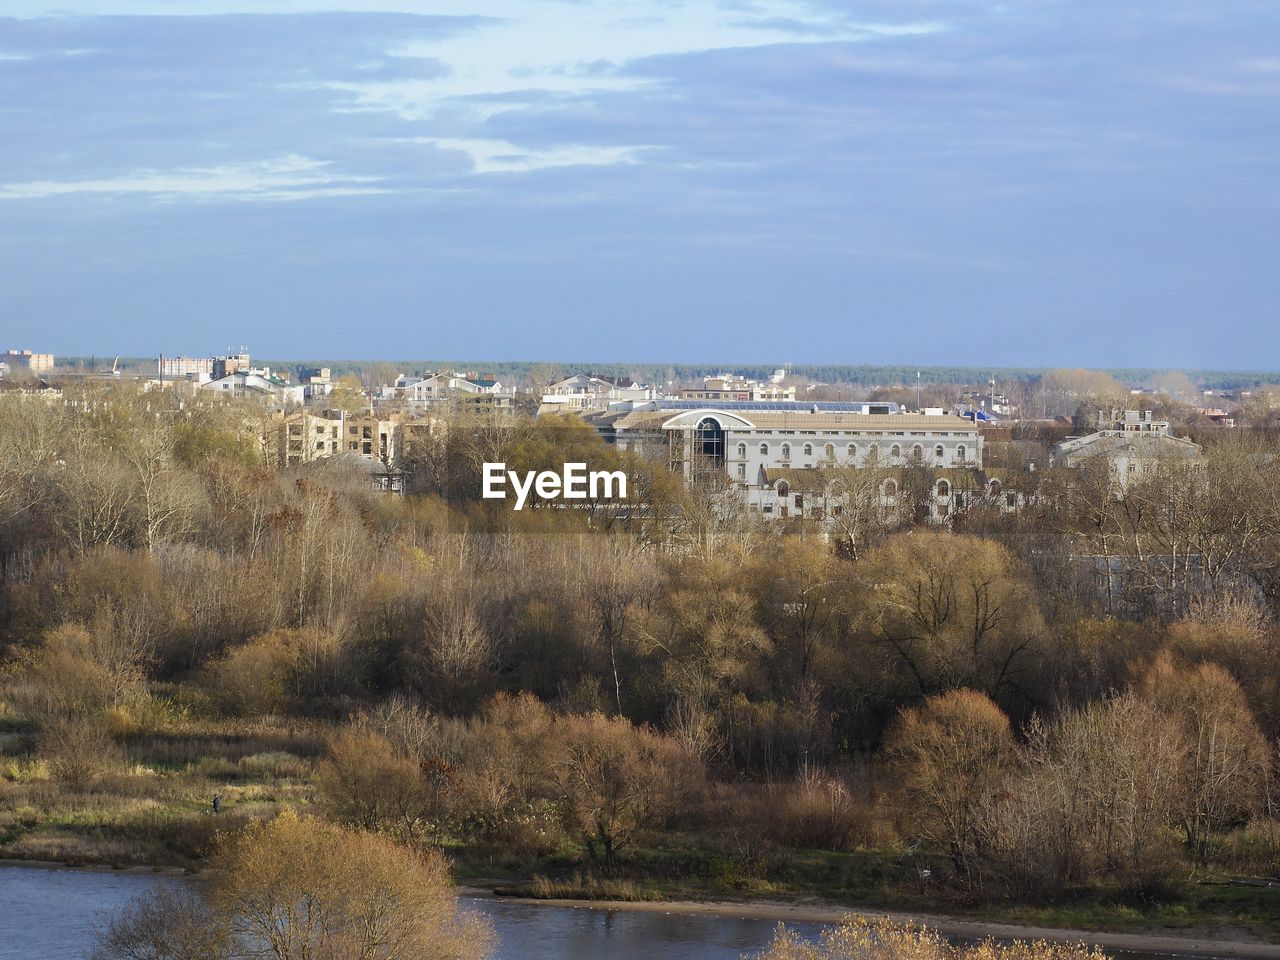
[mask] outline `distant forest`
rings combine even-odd
[[[367,361],[333,359],[323,360],[283,360],[257,357],[254,361],[294,374],[319,367],[329,367],[335,377],[351,374],[364,375],[375,370],[384,375],[393,368],[406,374],[449,369],[490,374],[505,382],[522,383],[546,371],[559,371],[567,375],[584,372],[613,377],[633,377],[645,383],[685,382],[728,372],[755,379],[767,379],[778,368],[776,364],[681,364],[602,362],[441,360]],[[994,379],[999,383],[1035,381],[1051,369],[1046,367],[1006,367],[815,364],[787,365],[790,377],[816,382],[871,387],[915,384],[918,370],[922,382],[930,384],[982,384]],[[1242,389],[1275,383],[1280,377],[1275,371],[1222,371],[1187,369],[1181,371],[1199,386],[1223,389]],[[1104,371],[1130,387],[1147,385],[1171,369],[1139,368],[1109,368]],[[116,358],[92,357],[59,357],[60,373],[78,368],[108,370]],[[127,373],[141,373],[154,370],[155,358],[121,357],[118,366]]]

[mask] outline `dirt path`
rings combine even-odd
[[[666,901],[658,902],[590,901],[499,897],[490,890],[460,887],[460,894],[471,897],[560,907],[656,913],[718,916],[792,923],[834,924],[849,915],[886,916],[896,920],[915,920],[946,935],[969,939],[1076,941],[1098,946],[1109,952],[1124,952],[1232,960],[1280,960],[1280,944],[1222,938],[1213,932],[1189,931],[1185,934],[1115,933],[1036,927],[885,910],[872,910],[813,904],[794,904],[765,901],[721,902]]]

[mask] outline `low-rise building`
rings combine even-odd
[[[304,390],[305,400],[310,401],[328,397],[332,392],[334,386],[330,368],[323,367],[303,371],[300,380]]]
[[[1131,480],[1170,464],[1199,464],[1203,457],[1201,447],[1189,439],[1174,436],[1168,421],[1154,419],[1151,411],[1126,410],[1121,417],[1113,415],[1105,427],[1087,435],[1071,437],[1051,447],[1051,463],[1056,466],[1076,469],[1090,462],[1103,461],[1121,488]]]
[[[283,404],[302,404],[306,398],[305,385],[291,383],[280,377],[272,374],[270,368],[238,370],[203,384],[199,388],[221,395],[238,399],[251,398],[274,401]]]
[[[515,395],[507,389],[494,377],[474,374],[436,373],[407,384],[402,390],[402,397],[411,408],[423,409],[441,405],[446,405],[469,409],[510,409]]]
[[[780,383],[774,382],[764,383],[730,374],[722,374],[705,378],[701,387],[680,390],[680,398],[685,399],[703,400],[711,402],[740,401],[795,401],[796,387],[783,387]]]
[[[540,400],[539,414],[566,412],[580,413],[606,410],[610,403],[622,401],[646,401],[656,399],[657,393],[653,387],[641,384],[632,379],[613,378],[591,374],[578,374],[550,385]]]
[[[824,527],[839,527],[852,508],[854,498],[869,499],[879,521],[907,520],[915,516],[934,524],[947,524],[964,511],[984,508],[1001,514],[1014,513],[1032,498],[1014,485],[1007,487],[1000,477],[976,468],[881,468],[871,473],[871,486],[855,483],[846,470],[821,467],[815,469],[766,471],[759,483],[741,488],[738,495],[750,511],[766,519],[806,520]]]

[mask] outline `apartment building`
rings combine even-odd
[[[366,413],[351,414],[341,410],[301,410],[277,413],[269,423],[264,441],[267,461],[278,467],[292,466],[347,455],[387,465],[398,464],[401,454],[401,434],[405,426],[397,416],[379,417]]]
[[[213,379],[216,358],[210,357],[166,356],[161,354],[157,359],[157,372],[160,378],[167,380],[190,379],[205,381]]]
[[[53,354],[35,353],[30,350],[18,350],[10,349],[0,358],[12,371],[25,370],[35,374],[52,372],[55,365],[55,359]]]

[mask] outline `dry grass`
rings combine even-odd
[[[647,890],[630,880],[613,878],[603,878],[588,874],[574,874],[571,878],[564,880],[555,880],[542,876],[536,876],[527,884],[513,891],[503,891],[534,899],[549,900],[561,899],[572,900],[594,900],[636,902],[661,899],[659,892]]]
[[[29,738],[7,744],[17,750],[0,758],[0,857],[80,863],[194,865],[208,854],[219,831],[235,831],[251,820],[310,803],[312,774],[324,727],[318,724],[255,722],[234,730],[222,721],[198,723],[185,719],[166,728],[122,733],[123,760],[93,778],[58,777],[48,758],[35,755]],[[223,813],[215,817],[210,805],[214,794],[222,795]],[[104,727],[129,727],[118,716]]]

